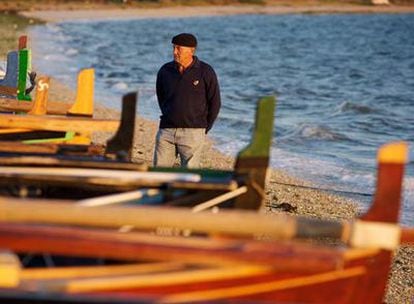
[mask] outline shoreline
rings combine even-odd
[[[346,5],[333,4],[331,5],[308,5],[300,6],[278,5],[238,5],[208,6],[180,6],[153,8],[101,8],[93,9],[93,14],[91,14],[91,9],[56,9],[24,11],[18,13],[27,18],[36,18],[50,23],[74,21],[89,21],[112,20],[137,19],[183,18],[197,17],[224,16],[247,14],[282,15],[283,14],[313,14],[358,13],[362,14],[371,13],[414,13],[414,5],[391,5],[383,6],[346,4]]]

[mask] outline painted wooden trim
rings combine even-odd
[[[196,205],[197,206],[192,207],[192,211],[193,213],[200,212],[218,205],[236,197],[242,194],[247,192],[247,188],[246,186],[242,186],[242,187],[236,189],[228,192],[221,195],[217,196],[214,198],[204,202]]]
[[[15,128],[1,128],[0,130],[0,134],[9,134],[18,133],[29,132],[33,131],[31,129]]]
[[[401,233],[401,244],[403,244],[414,245],[414,228],[409,228],[403,227]]]
[[[35,99],[32,103],[32,107],[31,108],[28,112],[28,114],[35,115],[46,115],[47,113],[47,109],[48,95],[50,83],[50,78],[48,77],[43,76],[38,79],[36,89],[36,94]]]
[[[400,141],[402,142],[394,142],[386,144],[380,147],[380,148],[377,155],[377,159],[379,163],[387,163],[406,164],[408,161],[408,143],[404,142]]]
[[[103,159],[104,160],[95,160],[88,158],[93,155],[88,154],[87,158],[82,157],[70,158],[57,158],[49,156],[19,156],[21,155],[4,156],[0,157],[0,165],[11,166],[32,166],[55,167],[64,167],[98,169],[132,170],[133,171],[147,171],[147,167],[145,164],[139,163],[120,162]],[[27,145],[23,145],[19,143],[10,142],[6,142],[6,145],[10,145],[12,151],[19,150],[19,147],[27,147]],[[33,149],[49,148],[54,151],[56,151],[58,147],[57,145],[38,145],[33,147]],[[39,151],[44,154],[47,151]],[[26,152],[31,152],[31,150]]]
[[[51,115],[63,115],[76,116],[91,117],[93,116],[94,100],[93,94],[94,90],[94,69],[84,69],[86,70],[81,70],[78,76],[78,81],[77,94],[75,102],[73,105],[61,102],[50,102],[48,99],[48,90],[50,86],[50,77],[40,77],[36,86],[36,95],[34,103],[26,103],[12,99],[4,99],[0,100],[0,109],[7,111],[20,112],[29,112],[29,114],[40,115],[50,114]],[[17,90],[13,93],[16,94]]]
[[[93,207],[106,205],[121,204],[127,202],[135,201],[140,199],[146,196],[153,196],[161,193],[161,190],[155,189],[140,189],[142,190],[137,190],[126,192],[108,195],[96,197],[91,198],[78,201],[77,204],[81,206],[88,207]]]
[[[31,68],[31,51],[28,49],[23,49],[19,50],[19,66],[18,71],[17,92],[17,100],[31,101],[31,97],[25,93],[28,74],[28,72]]]
[[[77,88],[76,98],[75,102],[67,112],[67,115],[80,116],[88,116],[92,117],[94,110],[94,69],[90,68],[91,69],[84,69],[80,71],[78,75]]]
[[[98,277],[115,276],[133,274],[133,275],[150,273],[162,271],[169,271],[182,269],[184,265],[177,262],[153,262],[149,263],[137,264],[117,265],[95,266],[62,267],[46,268],[30,268],[21,270],[20,280],[25,281],[21,284],[28,284],[28,281],[38,280],[75,279],[93,277]]]
[[[106,258],[128,261],[176,261],[193,265],[227,266],[244,265],[271,266],[274,271],[309,273],[334,270],[340,267],[342,259],[341,248],[328,248],[308,244],[279,242],[279,243],[253,241],[244,239],[193,237],[189,238],[160,236],[155,234],[131,232],[127,233],[121,233],[117,231],[90,229],[72,228],[60,226],[50,226],[19,224],[8,224],[0,223],[0,234],[7,236],[0,239],[0,245],[16,252],[47,252],[51,254]]]
[[[370,258],[368,257],[373,257],[379,254],[381,249],[375,248],[348,248],[343,254],[344,262],[348,262],[356,260]]]
[[[0,89],[0,94],[3,95],[8,95],[12,96],[17,94],[17,89],[13,87],[1,86]]]
[[[273,132],[274,116],[274,112],[275,108],[276,100],[274,96],[268,96],[261,98],[258,102],[256,112],[254,128],[251,141],[248,146],[238,153],[237,158],[254,157],[269,157],[269,154]]]
[[[332,233],[326,229],[321,230],[320,228],[332,222],[322,220],[311,222],[306,218],[278,215],[258,214],[254,212],[235,210],[222,210],[213,216],[209,213],[193,213],[188,209],[184,208],[104,206],[97,208],[85,208],[78,205],[49,202],[23,201],[12,199],[0,199],[0,220],[8,222],[21,222],[51,224],[59,224],[117,228],[126,225],[130,225],[139,229],[155,229],[159,227],[173,227],[179,229],[189,229],[195,232],[227,234],[243,236],[262,235],[281,240],[305,236],[302,232],[297,230],[301,221],[306,220],[307,226],[306,237],[321,237],[338,236],[337,230],[342,226],[335,225]],[[393,251],[399,244],[400,236],[400,227],[383,223],[358,222],[352,225],[351,234],[345,241],[352,246],[363,248],[379,248]],[[1,175],[7,175],[26,174],[28,169],[16,167],[1,167]],[[144,173],[133,174],[136,172],[120,171],[118,178],[125,178],[129,173],[138,178],[154,178],[158,180],[164,178],[156,174],[152,177]],[[31,167],[31,174],[38,176],[47,172],[42,170],[35,170]],[[79,177],[79,172],[75,169],[63,174],[75,174]],[[94,170],[88,170],[88,176],[94,177]],[[380,231],[385,237],[378,237],[375,231]],[[59,172],[57,168],[50,168],[49,172]]]
[[[133,180],[138,180],[153,181],[159,183],[164,183],[176,181],[199,182],[201,178],[198,174],[151,172],[138,172],[126,170],[83,168],[59,168],[49,167],[45,168],[39,167],[5,166],[0,166],[0,176],[22,176],[26,175],[47,176],[51,178],[51,179],[61,177],[84,178],[106,178],[117,179],[126,181]]]
[[[162,273],[136,275],[116,276],[104,278],[77,279],[62,281],[64,280],[49,282],[41,284],[42,289],[55,291],[59,290],[72,293],[96,291],[110,289],[114,290],[118,289],[137,288],[163,286],[168,286],[172,284],[180,284],[218,280],[228,280],[248,277],[272,272],[271,267],[259,266],[246,266],[242,265],[240,266],[226,267],[209,269],[181,270]]]
[[[378,164],[376,188],[374,199],[369,209],[361,218],[362,220],[380,222],[397,223],[399,219],[404,171],[408,153],[408,144],[401,142],[397,142],[388,144],[380,148],[378,152]]]
[[[17,92],[18,75],[19,67],[19,56],[17,51],[12,51],[7,54],[7,61],[6,74],[3,79],[0,79],[0,94],[11,95],[16,96]]]
[[[65,117],[51,116],[21,116],[9,114],[0,114],[0,128],[18,128],[38,130],[60,131],[64,132],[71,131],[82,133],[83,132],[113,132],[117,130],[119,125],[119,121],[115,120],[94,119],[86,118]]]
[[[353,223],[352,234],[350,239],[348,243],[352,246],[362,248],[380,248],[388,250],[395,250],[400,245],[401,233],[401,229],[398,225],[394,224],[385,223],[369,222],[365,222],[358,220]]]
[[[19,279],[21,268],[19,259],[16,254],[9,251],[3,250],[0,251],[0,288],[14,288],[18,287],[19,283]]]
[[[234,203],[235,208],[242,209],[247,209],[258,210],[262,205],[265,198],[265,193],[264,188],[269,175],[268,165],[269,161],[270,150],[273,134],[274,112],[276,101],[275,96],[268,96],[260,99],[257,105],[254,130],[251,141],[248,146],[239,152],[236,161],[234,170],[238,176],[246,176],[245,184],[249,187],[246,193],[235,198]]]
[[[262,283],[257,283],[249,284],[233,287],[212,289],[214,290],[189,292],[167,296],[161,299],[160,303],[188,303],[200,301],[213,301],[250,296],[262,293],[269,293],[277,291],[291,289],[318,284],[352,278],[362,277],[366,273],[366,269],[363,267],[355,267],[348,269],[335,271],[293,278],[291,279],[279,280]]]
[[[27,48],[27,35],[23,35],[19,37],[18,42],[18,50],[21,50]]]

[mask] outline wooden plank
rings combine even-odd
[[[13,87],[4,86],[0,86],[0,95],[9,95],[13,96],[17,94],[17,89]]]
[[[0,157],[0,165],[7,166],[26,166],[49,167],[66,167],[98,169],[114,169],[123,170],[144,171],[148,170],[145,164],[141,163],[121,162],[108,159],[95,157],[91,158],[91,154],[87,153],[89,155],[83,156],[69,156],[71,155],[64,156],[60,155],[55,157],[39,156],[4,156]],[[58,145],[38,145],[32,148],[35,150],[44,148],[45,151],[39,153],[44,153],[50,150],[51,152],[56,153],[58,148]],[[6,151],[13,151],[18,152],[19,147],[25,147],[28,145],[18,144],[16,145],[12,145],[11,149],[7,149]],[[23,152],[32,152],[32,151],[24,148]],[[33,147],[31,145],[27,147]],[[0,153],[1,151],[1,145],[0,147]]]
[[[0,128],[19,128],[37,130],[60,131],[64,132],[71,131],[82,133],[83,132],[113,132],[117,130],[119,125],[119,121],[115,120],[94,119],[69,117],[47,116],[21,116],[9,114],[0,114]]]
[[[77,178],[88,178],[92,179],[97,178],[103,178],[108,177],[112,179],[117,179],[126,183],[130,181],[139,183],[142,181],[153,182],[161,184],[175,181],[190,182],[199,182],[201,177],[196,174],[156,172],[138,172],[129,170],[125,170],[86,168],[58,168],[50,167],[44,168],[40,167],[2,166],[0,169],[0,176],[7,176],[22,177],[28,175],[49,177],[50,179],[62,177]]]
[[[170,271],[152,274],[128,275],[116,275],[109,277],[101,278],[103,277],[77,279],[59,280],[38,282],[40,289],[51,291],[62,291],[72,293],[98,291],[136,288],[150,287],[169,286],[177,284],[192,284],[200,282],[219,280],[232,280],[240,278],[244,278],[271,272],[271,267],[261,266],[254,266],[240,265],[240,266],[200,269],[184,270]]]
[[[0,146],[0,152],[3,153],[14,153],[12,154],[21,153],[25,153],[46,154],[53,154],[57,152],[59,147],[55,144],[41,145],[29,145],[23,144],[19,142],[6,141],[2,141],[2,143]]]
[[[60,255],[96,258],[106,258],[127,261],[175,261],[198,265],[226,266],[233,265],[271,266],[275,271],[310,273],[317,271],[325,271],[337,269],[341,265],[343,249],[324,247],[307,244],[279,242],[279,243],[253,241],[233,239],[166,237],[152,234],[131,232],[127,233],[114,232],[107,230],[72,228],[66,228],[59,226],[48,226],[13,224],[0,224],[0,246],[20,253],[29,252],[40,253],[45,252]]]
[[[93,207],[107,205],[117,204],[121,204],[127,202],[136,201],[146,196],[153,196],[161,193],[161,191],[157,189],[142,189],[138,190],[120,193],[102,196],[86,199],[81,200],[77,202],[78,205],[86,207]]]
[[[33,103],[31,102],[20,101],[15,99],[5,98],[0,98],[0,111],[17,112],[28,112],[33,108]],[[72,105],[68,103],[47,100],[47,114],[54,115],[66,115],[67,112]]]
[[[25,160],[24,155],[51,154],[65,155],[70,156],[88,155],[89,157],[94,156],[102,156],[104,149],[99,145],[91,145],[87,146],[83,145],[76,145],[60,144],[52,143],[34,144],[28,145],[20,142],[6,141],[2,141],[0,148],[1,159],[5,160],[7,158],[2,158],[6,155],[11,155],[22,154],[22,156],[17,156],[23,160]],[[14,165],[19,165],[18,162]]]
[[[292,217],[284,214],[279,215],[259,214],[252,212],[233,210],[223,210],[214,216],[208,213],[193,213],[189,210],[183,208],[137,207],[103,206],[98,209],[90,208],[83,208],[72,204],[42,203],[30,201],[25,203],[18,200],[2,198],[0,202],[0,208],[1,220],[9,222],[16,222],[60,224],[115,228],[127,225],[142,229],[154,229],[158,227],[173,227],[177,229],[188,230],[196,232],[226,234],[243,236],[264,235],[274,239],[311,238],[318,237],[330,237],[339,239],[354,246],[366,248],[383,248],[389,250],[395,249],[400,239],[400,232],[401,228],[397,225],[364,222],[361,230],[361,223],[331,221],[300,217]],[[367,232],[367,227],[371,227],[368,231],[378,230],[382,233],[387,232],[387,238],[380,238]]]
[[[273,293],[277,291],[289,289],[294,289],[305,286],[309,286],[351,278],[357,278],[363,276],[366,270],[362,267],[356,267],[350,269],[334,271],[323,273],[280,280],[269,281],[264,283],[252,283],[234,287],[220,288],[204,291],[185,292],[172,295],[168,295],[161,300],[161,303],[187,303],[203,301],[209,302],[212,301],[219,301],[234,298],[240,298],[265,293]]]
[[[254,212],[224,210],[212,217],[210,213],[191,213],[191,210],[182,208],[138,207],[103,206],[98,209],[84,208],[70,204],[59,204],[52,202],[21,201],[16,199],[0,198],[0,220],[12,222],[23,222],[65,224],[108,227],[116,228],[126,225],[131,225],[138,228],[147,229],[154,229],[158,227],[175,227],[181,229],[189,229],[196,232],[219,233],[237,235],[265,234],[277,238],[286,239],[295,236],[296,218],[285,215],[277,215],[258,214]],[[1,167],[0,175],[5,175],[6,170],[15,175],[17,168]],[[340,224],[333,228],[341,230]],[[39,172],[33,171],[34,175],[39,176]],[[320,222],[321,226],[328,223]],[[120,172],[121,177],[125,172]]]
[[[138,188],[152,188],[167,187],[171,189],[202,190],[219,190],[228,191],[237,188],[237,182],[219,179],[212,181],[210,178],[206,183],[199,174],[191,173],[185,173],[163,172],[151,171],[146,175],[141,172],[122,174],[122,172],[117,172],[116,168],[112,168],[108,174],[103,171],[84,169],[82,173],[79,167],[77,172],[59,174],[63,172],[63,168],[51,170],[50,168],[42,174],[38,174],[43,170],[37,167],[35,175],[31,167],[20,167],[17,171],[13,169],[8,169],[2,172],[0,168],[0,184],[7,185],[46,186],[51,187],[55,186],[70,187],[74,189],[93,189],[106,192],[131,191]],[[66,171],[70,170],[67,167]]]
[[[200,203],[193,207],[192,208],[192,212],[200,212],[211,208],[228,201],[242,194],[247,192],[247,188],[246,186],[242,186],[242,187],[236,189],[215,197],[214,198],[204,202]]]
[[[134,274],[132,275],[143,274],[150,274],[156,272],[177,270],[185,268],[182,263],[174,262],[160,262],[158,263],[147,263],[135,264],[117,265],[95,266],[62,267],[46,268],[33,268],[23,269],[20,274],[20,280],[25,281],[21,284],[31,284],[27,281],[38,280],[74,279],[82,278],[116,276]]]
[[[0,130],[0,134],[9,134],[20,133],[29,132],[33,131],[31,129],[15,128],[3,128],[1,129]]]

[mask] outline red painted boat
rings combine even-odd
[[[1,286],[0,299],[2,303],[196,303],[225,303],[232,302],[261,303],[381,303],[385,292],[393,251],[402,243],[413,243],[413,230],[398,226],[403,172],[408,153],[406,143],[396,143],[381,147],[378,156],[379,163],[376,195],[369,211],[353,222],[340,222],[273,214],[261,214],[246,210],[221,210],[217,213],[205,212],[193,213],[191,209],[170,207],[104,206],[89,208],[72,201],[53,201],[5,198],[0,198],[0,247],[9,251],[0,255]],[[26,254],[30,253],[42,254],[50,264],[62,257],[69,265],[63,266],[24,268],[14,254]],[[95,264],[79,265],[90,258]],[[95,265],[98,260],[104,265]]]

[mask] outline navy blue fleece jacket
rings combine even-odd
[[[211,66],[194,56],[193,64],[183,72],[182,76],[179,72],[177,65],[174,61],[164,64],[159,71],[157,75],[156,88],[159,106],[162,113],[160,117],[160,128],[205,128],[207,133],[211,128],[219,112],[221,104],[219,85],[216,74]]]

